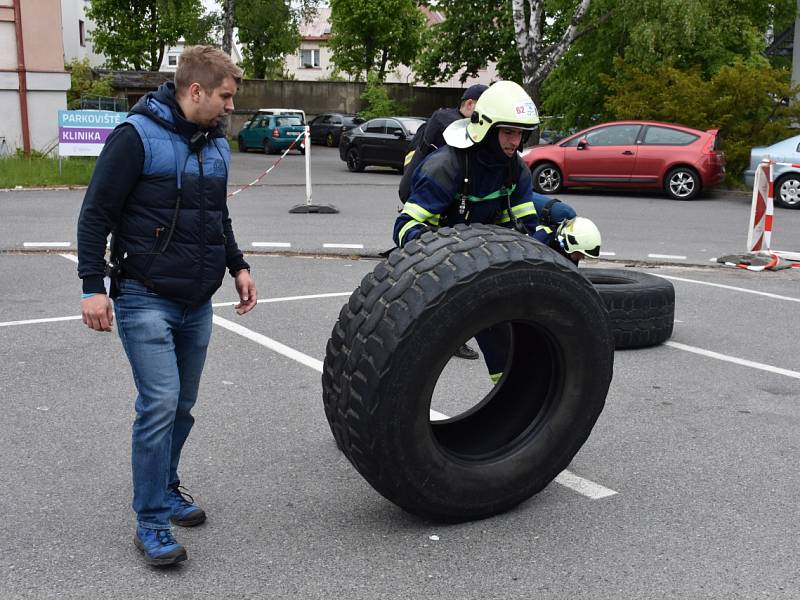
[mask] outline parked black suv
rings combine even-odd
[[[321,114],[310,122],[310,135],[311,143],[323,143],[329,147],[335,147],[339,145],[341,134],[364,122],[364,120],[352,114],[329,112]]]

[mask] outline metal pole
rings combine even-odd
[[[792,67],[791,82],[792,86],[797,86],[800,82],[800,0],[797,0],[797,8],[798,12],[795,20],[794,31],[794,38],[792,58]]]
[[[22,23],[21,6],[21,0],[14,0],[14,14],[16,38],[16,45],[18,65],[17,67],[19,84],[19,93],[23,148],[23,152],[25,156],[29,156],[31,151],[28,108],[27,95],[27,85]]]
[[[306,186],[306,205],[310,206],[312,203],[312,195],[310,175],[310,155],[311,151],[310,134],[310,126],[306,124],[305,129],[304,144],[305,164]]]

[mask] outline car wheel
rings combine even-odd
[[[544,163],[537,166],[532,173],[533,187],[536,192],[546,194],[552,194],[563,190],[563,177],[561,171],[552,163]]]
[[[263,152],[266,154],[271,154],[273,153],[273,149],[269,141],[270,140],[265,140],[263,144]]]
[[[675,294],[672,283],[662,278],[642,272],[622,269],[583,268],[579,271],[590,281],[598,292],[607,309],[616,349],[640,348],[660,344],[671,337],[674,326]]]
[[[330,147],[334,147],[336,145],[335,143],[335,139],[333,133],[329,132],[326,136],[325,140],[326,146]]]
[[[677,167],[668,172],[665,182],[665,191],[673,200],[693,200],[699,195],[701,188],[700,178],[696,171],[688,167]]]
[[[797,174],[788,174],[781,177],[776,183],[775,203],[784,208],[795,209],[800,209],[800,176]]]
[[[241,152],[247,152],[248,149],[243,139],[239,138],[238,141],[238,151]]]
[[[486,517],[511,508],[544,488],[566,467],[588,437],[603,408],[613,371],[613,340],[602,301],[587,279],[566,259],[528,237],[509,229],[477,224],[428,232],[393,252],[367,275],[342,309],[327,346],[322,378],[323,402],[328,423],[340,449],[359,472],[379,493],[404,509],[422,517],[452,522]],[[500,381],[472,407],[442,421],[430,421],[431,396],[441,373],[458,347],[472,335],[502,323],[511,325],[511,355]],[[458,388],[451,391],[454,403],[460,400]]]
[[[346,156],[347,160],[346,161],[348,168],[351,172],[362,172],[364,169],[364,165],[361,160],[360,154],[356,148],[351,148],[348,152]]]

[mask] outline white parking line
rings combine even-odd
[[[733,286],[690,279],[664,275],[656,273],[649,273],[655,276],[670,280],[699,284],[724,289],[763,296],[776,299],[794,302],[800,302],[800,298],[785,296]]]
[[[71,244],[70,242],[24,242],[23,246],[28,248],[37,247],[50,247],[69,248]]]
[[[355,244],[333,243],[323,243],[323,248],[334,248],[357,249],[363,249],[365,245],[361,244]]]
[[[218,316],[214,314],[213,319],[214,324],[218,325],[230,331],[253,341],[289,358],[314,369],[321,373],[323,364],[322,362],[285,345],[273,339],[248,329],[238,324]]]
[[[616,495],[618,492],[579,476],[565,469],[556,477],[554,481],[579,493],[592,499],[600,499]]]
[[[353,292],[339,292],[337,293],[327,293],[307,295],[260,299],[256,302],[259,304],[299,300],[316,299],[350,296]],[[212,307],[217,307],[232,306],[238,304],[238,301],[232,301],[228,302],[213,303]]]
[[[58,255],[77,264],[78,260],[77,256],[69,254],[62,254]]]
[[[598,254],[601,256],[616,256],[616,253],[614,252],[606,252],[602,251]]]
[[[765,371],[790,377],[800,379],[800,372],[790,370],[744,359],[739,358],[692,346],[667,340],[664,344],[671,347],[704,356],[740,365]]]
[[[672,259],[679,260],[686,260],[687,256],[680,255],[658,254],[647,254],[648,258]]]
[[[59,322],[64,321],[77,320],[81,320],[81,314],[76,316],[59,317],[51,318],[47,318],[24,320],[4,322],[0,322],[0,327],[4,327],[22,325]]]
[[[287,242],[252,242],[252,247],[270,247],[287,248],[291,247],[291,243]]]

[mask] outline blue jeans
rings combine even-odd
[[[153,529],[169,529],[170,509],[166,501],[166,493],[169,487],[180,483],[177,472],[181,451],[194,422],[191,410],[196,400],[212,326],[212,309],[210,300],[198,307],[188,307],[163,297],[149,290],[138,280],[121,279],[120,292],[114,303],[117,327],[121,341],[129,360],[138,394],[135,405],[136,414],[132,434],[133,508],[140,526]]]

